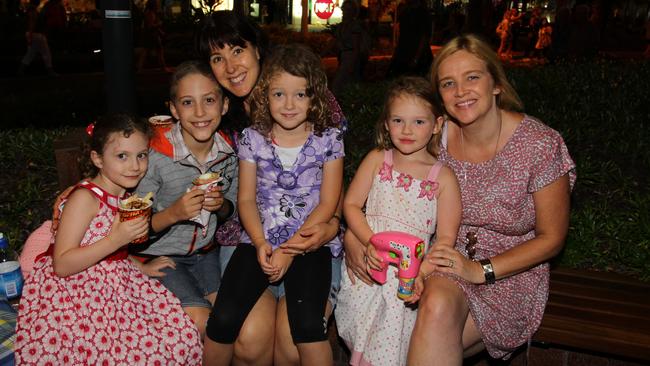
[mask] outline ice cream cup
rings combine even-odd
[[[202,175],[198,177],[193,180],[193,185],[199,188],[205,188],[209,187],[212,183],[218,182],[222,180],[220,173],[214,172],[210,172]]]
[[[120,217],[121,222],[132,220],[141,217],[145,217],[149,221],[152,213],[152,203],[150,200],[145,207],[129,209],[123,207],[120,200],[120,204],[118,206],[118,210]],[[147,241],[149,237],[148,233],[133,240],[131,243],[136,244],[143,243]]]
[[[172,124],[174,120],[173,120],[172,116],[166,115],[153,115],[155,116],[151,116],[148,120],[151,125],[156,126],[166,126]]]

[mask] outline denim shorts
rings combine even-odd
[[[212,304],[205,298],[208,294],[216,293],[219,287],[221,279],[221,275],[219,259],[219,250],[216,248],[204,254],[197,253],[189,256],[167,256],[175,262],[176,268],[165,268],[161,270],[166,275],[158,278],[162,284],[174,294],[180,300],[182,307],[202,307],[211,308]]]
[[[340,289],[341,277],[341,267],[343,259],[343,255],[339,255],[339,257],[333,257],[331,263],[332,272],[330,290],[328,300],[334,309],[337,301],[337,296]],[[284,284],[285,283],[281,282],[277,284],[271,284],[268,288],[276,299],[280,299],[281,297],[285,296],[285,291]]]

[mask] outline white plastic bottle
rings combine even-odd
[[[6,237],[0,232],[0,299],[6,300],[10,300],[20,296],[21,295],[24,281],[16,253],[9,248],[9,243]]]

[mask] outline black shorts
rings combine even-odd
[[[283,278],[286,294],[288,319],[294,344],[323,341],[327,339],[327,320],[324,315],[331,284],[331,253],[329,247],[321,247],[316,251],[296,256]],[[248,314],[269,284],[268,277],[262,270],[257,260],[257,250],[252,244],[240,244],[233,254],[223,276],[217,299],[212,309],[205,333],[213,341],[224,344],[234,343]]]

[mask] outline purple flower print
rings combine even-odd
[[[289,229],[285,226],[279,226],[281,227],[276,227],[269,230],[268,235],[268,240],[271,244],[274,247],[278,246],[283,243],[287,241],[290,236]]]
[[[284,215],[288,218],[300,219],[301,218],[307,204],[304,199],[304,195],[298,196],[283,194],[280,200],[280,210],[286,214]]]

